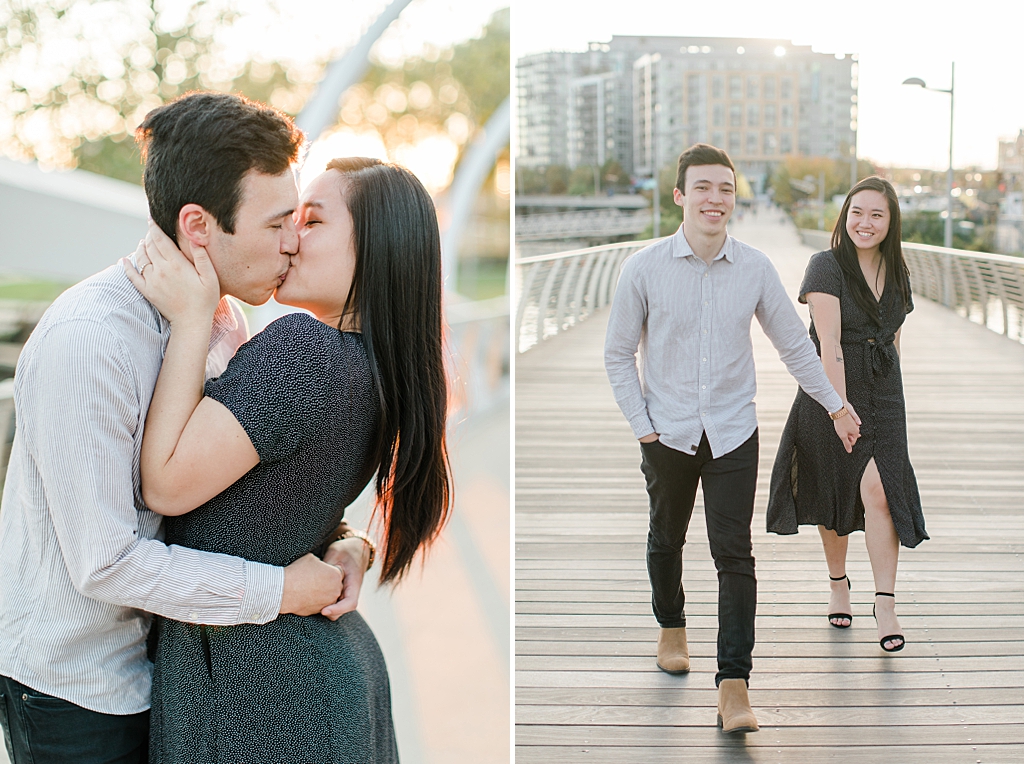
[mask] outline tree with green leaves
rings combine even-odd
[[[273,105],[295,116],[313,91],[326,60],[309,67],[285,66],[278,62],[253,60],[232,64],[217,42],[217,32],[235,23],[240,15],[234,0],[194,0],[183,7],[151,0],[8,0],[0,5],[0,104],[0,153],[19,159],[37,159],[44,167],[78,167],[140,184],[142,165],[132,137],[135,128],[151,109],[190,90],[204,89],[235,92]],[[509,93],[509,13],[507,8],[493,15],[482,36],[439,53],[433,60],[423,57],[407,61],[397,69],[373,65],[362,84],[350,90],[341,111],[342,121],[375,125],[389,149],[415,138],[420,127],[435,129],[438,124],[462,147]],[[289,12],[271,2],[267,12]]]

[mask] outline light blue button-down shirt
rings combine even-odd
[[[139,460],[145,418],[169,335],[169,326],[116,265],[69,289],[46,311],[20,356],[15,377],[16,429],[0,514],[0,673],[31,687],[101,713],[130,714],[149,708],[152,665],[145,654],[151,611],[177,620],[211,624],[264,623],[277,617],[283,590],[283,568],[161,543],[162,518],[146,509],[140,491]],[[208,373],[219,374],[248,331],[228,302],[223,300],[215,318]]]
[[[710,266],[694,254],[680,227],[677,233],[640,250],[625,261],[612,304],[605,344],[605,367],[617,401],[637,438],[657,432],[664,445],[693,455],[705,432],[715,458],[741,446],[757,428],[755,403],[756,379],[750,331],[755,315],[793,377],[807,393],[829,411],[838,411],[843,402],[828,380],[808,334],[767,255],[729,236]]]

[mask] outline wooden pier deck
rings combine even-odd
[[[759,589],[757,640],[749,695],[762,727],[757,734],[724,736],[715,728],[715,655],[717,580],[706,541],[700,492],[683,561],[693,671],[672,677],[655,668],[656,633],[644,560],[647,505],[637,446],[613,399],[602,366],[606,311],[516,358],[516,649],[516,762],[540,762],[824,762],[924,764],[1024,761],[1024,348],[920,297],[902,336],[911,460],[917,472],[931,541],[901,553],[896,606],[908,642],[903,652],[887,655],[879,648],[871,608],[874,590],[862,533],[851,539],[848,571],[853,583],[853,626],[839,631],[825,621],[829,585],[819,539],[813,527],[783,538],[763,530],[768,481],[776,446],[796,388],[756,323],[753,332],[759,387],[761,463],[753,529]],[[791,228],[762,220],[732,227],[733,234],[770,253],[793,295],[810,253]]]

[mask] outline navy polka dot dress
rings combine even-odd
[[[914,303],[905,306],[894,279],[887,278],[877,308],[877,323],[860,308],[833,253],[829,249],[810,258],[798,298],[805,303],[807,292],[827,293],[840,299],[842,340],[847,398],[861,419],[860,438],[847,455],[826,411],[801,389],[797,394],[784,429],[773,468],[767,515],[767,531],[782,534],[796,534],[800,525],[822,525],[842,536],[864,529],[864,510],[859,484],[869,461],[874,458],[901,544],[911,548],[928,539],[916,477],[909,459],[905,406],[900,360],[893,341]],[[810,335],[820,357],[820,342],[812,320]]]
[[[392,721],[388,673],[375,637],[357,611],[332,622],[324,617],[284,615],[265,625],[207,626],[158,619],[151,720],[150,761],[154,764],[384,764],[398,761]],[[250,437],[261,462],[227,490],[190,513],[166,520],[166,542],[283,566],[320,547],[373,474],[367,458],[379,417],[379,405],[361,335],[341,332],[301,313],[278,319],[241,347],[222,376],[207,383],[206,394],[231,410]]]

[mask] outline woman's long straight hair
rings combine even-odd
[[[446,443],[448,392],[443,353],[442,276],[440,239],[434,204],[424,187],[409,170],[368,157],[331,160],[326,169],[340,171],[343,196],[352,216],[356,259],[353,280],[342,316],[357,315],[379,399],[382,417],[371,455],[371,466],[376,466],[376,509],[383,528],[381,582],[397,582],[409,568],[418,550],[437,538],[449,515],[453,492]]]
[[[901,216],[898,197],[894,188],[890,182],[878,176],[871,176],[857,182],[847,195],[832,235],[831,248],[851,290],[855,302],[874,323],[879,324],[878,305],[860,267],[856,247],[847,230],[847,221],[852,198],[862,190],[872,190],[883,194],[887,200],[890,217],[888,233],[879,247],[885,266],[886,280],[893,279],[899,292],[905,310],[909,309],[911,298],[909,271],[903,256],[901,242]]]

